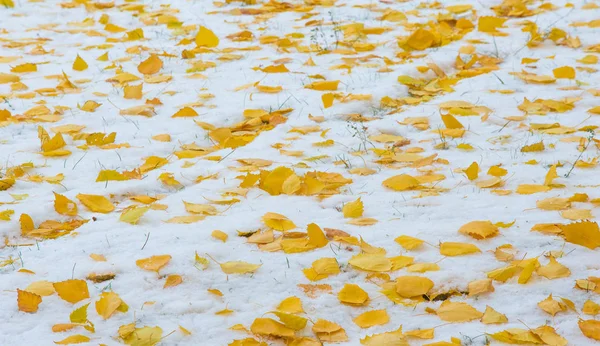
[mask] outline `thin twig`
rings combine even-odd
[[[144,249],[148,241],[150,236],[150,232],[148,232],[146,239],[141,249],[142,250]]]

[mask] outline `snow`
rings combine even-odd
[[[375,67],[355,66],[350,74],[344,69],[329,69],[349,58],[372,54],[398,61],[397,37],[411,34],[401,24],[376,19],[382,14],[357,5],[404,11],[416,10],[420,2],[340,0],[332,7],[314,6],[312,18],[343,25],[359,21],[367,27],[392,27],[391,31],[369,37],[369,42],[379,44],[375,50],[352,55],[285,52],[270,44],[232,42],[225,37],[245,29],[259,36],[303,33],[302,44],[333,45],[333,26],[322,26],[328,43],[296,12],[269,13],[262,22],[253,16],[233,16],[225,11],[260,7],[234,2],[219,7],[208,1],[143,1],[147,12],[169,7],[183,25],[204,25],[222,40],[218,48],[256,46],[261,50],[231,52],[244,56],[240,60],[222,61],[219,53],[197,54],[196,60],[213,61],[218,65],[201,72],[206,79],[190,79],[180,51],[195,47],[175,44],[184,38],[193,38],[195,31],[182,34],[163,25],[146,26],[131,12],[115,8],[89,12],[83,7],[63,9],[58,1],[17,1],[14,9],[0,9],[0,56],[22,56],[18,61],[0,64],[0,73],[10,73],[11,66],[27,62],[39,64],[37,72],[20,75],[31,90],[56,87],[57,80],[44,77],[64,73],[83,90],[79,93],[24,99],[11,95],[10,84],[0,84],[0,94],[7,96],[0,108],[20,115],[44,99],[51,109],[58,105],[72,107],[55,123],[12,123],[0,128],[0,171],[30,161],[36,166],[29,174],[66,175],[61,184],[35,183],[20,178],[11,189],[0,192],[0,202],[12,202],[11,194],[29,194],[24,200],[0,206],[0,211],[14,209],[11,221],[0,221],[0,235],[11,244],[25,244],[0,248],[0,261],[11,257],[17,261],[0,269],[0,345],[49,345],[72,334],[88,334],[94,344],[119,345],[118,326],[134,322],[139,326],[160,326],[166,336],[159,345],[223,345],[252,335],[228,329],[237,323],[249,327],[254,319],[274,310],[286,296],[301,297],[306,314],[312,321],[322,318],[341,324],[350,340],[342,345],[359,345],[365,335],[403,329],[435,328],[435,340],[408,339],[412,346],[459,337],[465,345],[485,345],[485,334],[511,328],[534,328],[548,323],[573,346],[594,344],[578,330],[578,315],[571,311],[549,316],[536,305],[549,295],[571,299],[580,310],[586,300],[600,301],[597,294],[574,288],[575,280],[600,275],[598,251],[566,242],[560,237],[529,231],[537,223],[568,223],[557,211],[536,210],[536,200],[585,193],[597,199],[597,168],[575,168],[568,178],[564,177],[580,155],[576,142],[564,142],[559,139],[589,134],[547,135],[518,124],[553,123],[575,127],[600,125],[598,118],[585,112],[600,103],[585,89],[598,88],[597,74],[578,70],[576,80],[559,79],[553,84],[528,84],[510,73],[523,71],[522,57],[540,58],[532,72],[548,76],[559,66],[578,66],[586,47],[599,43],[596,28],[568,26],[574,22],[598,19],[600,9],[583,9],[584,1],[552,1],[557,8],[528,18],[510,18],[501,30],[509,35],[494,37],[474,29],[461,40],[422,52],[428,55],[390,66],[391,72],[376,72],[385,64],[374,58]],[[476,321],[458,324],[446,323],[424,309],[439,307],[440,302],[426,302],[414,308],[397,305],[385,297],[375,283],[365,280],[367,273],[349,267],[348,260],[361,249],[334,242],[323,248],[296,254],[263,251],[236,234],[266,227],[260,218],[267,212],[284,214],[303,232],[310,223],[343,230],[375,246],[387,249],[387,256],[412,255],[415,263],[437,262],[441,269],[423,274],[435,282],[437,291],[465,290],[470,281],[486,278],[486,273],[507,264],[496,260],[493,251],[502,244],[512,244],[518,251],[516,259],[538,257],[542,266],[549,262],[544,253],[561,250],[566,254],[557,260],[572,271],[569,277],[551,280],[534,275],[528,284],[494,282],[495,292],[476,298],[456,295],[451,301],[464,301],[483,312],[488,305],[509,317],[506,325],[486,325]],[[270,168],[290,166],[300,175],[312,171],[335,172],[353,180],[338,194],[322,200],[314,196],[272,196],[254,186],[232,206],[216,205],[220,213],[193,224],[164,223],[172,217],[188,215],[182,202],[207,203],[240,184],[237,159],[258,158],[274,161]],[[388,116],[380,106],[381,97],[404,98],[409,90],[397,81],[399,75],[434,79],[433,72],[420,73],[415,68],[432,62],[451,75],[458,49],[472,39],[488,42],[475,45],[478,53],[502,58],[498,71],[460,80],[452,91]],[[446,177],[434,186],[447,189],[434,196],[415,198],[420,191],[392,191],[382,186],[382,181],[397,174],[420,175],[417,169],[400,165],[378,165],[372,151],[353,154],[363,146],[385,148],[385,144],[360,139],[383,133],[399,135],[412,141],[407,147],[423,147],[422,156],[436,154],[450,163],[430,165]],[[245,147],[220,149],[207,156],[221,156],[217,161],[201,158],[180,160],[172,154],[184,144],[212,147],[207,131],[194,123],[194,119],[222,128],[243,121],[243,109],[278,109],[293,108],[286,122],[260,134]],[[18,216],[28,213],[37,225],[44,220],[70,220],[54,211],[54,191],[76,201],[77,193],[114,196],[118,210],[108,214],[93,213],[78,203],[81,218],[94,219],[70,234],[50,241],[21,238]],[[90,298],[73,305],[55,295],[44,297],[37,314],[19,312],[15,292],[40,279],[55,282],[75,278],[83,279],[90,273],[116,273],[116,279],[98,284],[88,281]],[[85,125],[83,132],[117,132],[117,143],[129,143],[130,149],[76,148],[83,143],[65,135],[70,157],[46,158],[39,154],[38,125],[49,128],[69,124]],[[169,83],[145,84],[143,100],[124,100],[121,88],[106,82],[115,72],[104,68],[120,58],[123,71],[140,76],[136,66],[153,52],[173,53],[174,58],[161,57],[164,63],[161,73],[173,76]],[[439,115],[439,104],[459,99],[494,110],[485,122],[478,116],[457,118],[468,130],[463,138],[448,138],[448,150],[435,149],[441,138],[433,130],[445,127]],[[106,37],[66,32],[89,17],[97,22],[83,29],[105,32],[99,18],[104,12],[110,16],[110,22],[131,30],[142,27],[146,40],[115,43],[108,51],[110,62],[95,61],[105,50],[84,48],[105,43]],[[296,285],[312,284],[301,271],[322,257],[336,257],[342,272],[316,283],[330,284],[332,291],[311,299]],[[525,115],[517,107],[524,99],[558,99],[581,96],[572,112],[528,116],[526,120],[507,122],[504,117]],[[331,108],[323,109],[320,92],[303,88],[314,74],[322,74],[328,80],[341,80],[338,92],[373,95],[370,101],[335,102]],[[548,39],[536,48],[525,47],[530,36],[518,24],[524,20],[534,21],[542,31],[556,26],[581,39],[581,49],[558,46]],[[476,161],[481,168],[479,181],[486,178],[489,167],[499,164],[509,172],[501,189],[514,190],[511,195],[498,195],[478,187],[458,171]],[[120,172],[137,168],[150,156],[169,157],[169,164],[146,173],[142,180],[94,182],[101,169],[113,169]],[[119,221],[120,210],[133,204],[128,195],[166,195],[159,202],[169,209],[148,211],[136,226]],[[244,261],[263,265],[254,275],[225,275],[214,261],[203,272],[194,266],[194,253],[220,261]],[[516,223],[491,239],[475,240],[458,233],[460,226],[474,220]],[[91,301],[87,316],[96,326],[94,335],[81,329],[52,334],[51,325],[69,322],[70,311]],[[131,309],[103,321],[92,304],[107,289],[117,292]],[[349,225],[338,208],[359,197],[364,202],[365,216],[379,220],[372,226]],[[358,284],[372,298],[366,307],[341,305],[336,295],[346,282]],[[527,196],[513,192],[521,184],[543,184],[549,166],[561,162],[555,182],[566,186]],[[482,249],[480,254],[444,258],[434,246],[443,241],[470,242]],[[352,321],[359,313],[386,308],[391,320],[387,324],[363,330]],[[119,115],[119,110],[138,105],[154,97],[163,101],[153,117]],[[157,274],[137,268],[135,260],[168,253],[173,260]],[[47,38],[42,47],[51,54],[30,55],[33,45],[11,48],[8,40]],[[441,5],[472,4],[478,16],[495,15],[490,8],[500,1],[446,1]],[[404,251],[393,239],[404,234],[425,240],[429,244],[415,251]],[[272,65],[274,60],[285,58],[290,73],[267,74],[252,67]],[[196,118],[171,118],[184,104],[203,101]],[[236,87],[260,81],[261,85],[284,87],[280,94],[257,93],[253,87],[235,92]],[[428,117],[431,129],[423,131],[397,123],[408,117]],[[335,164],[341,157],[353,167],[370,167],[378,172],[368,176],[351,175],[343,164]],[[409,15],[411,23],[432,21],[441,9],[419,9],[419,16]],[[330,131],[322,138],[321,131],[303,135],[288,131],[301,126],[319,126]],[[163,289],[164,277],[175,273],[184,277],[182,285]],[[169,171],[184,188],[167,187],[157,177]],[[522,154],[520,148],[544,140],[546,151]],[[71,66],[78,53],[90,66],[83,72],[72,71]],[[89,114],[76,107],[92,99],[103,105]],[[284,150],[303,151],[303,157],[285,156],[273,145],[281,142]],[[364,123],[349,121],[347,115],[358,113],[375,119]],[[580,158],[588,161],[599,154],[593,143]],[[211,237],[212,230],[221,230],[230,236],[225,243]],[[591,203],[573,203],[576,208],[592,209],[593,216],[600,215]],[[140,54],[127,54],[126,49],[139,45],[149,48]],[[158,142],[150,137],[167,132],[172,142]],[[334,139],[332,147],[315,147],[312,143]],[[218,178],[195,183],[196,177],[218,174]],[[455,148],[460,143],[469,143],[475,150],[466,151]],[[490,93],[490,89],[514,89],[512,94]],[[96,262],[89,255],[104,254],[107,262]],[[320,125],[309,119],[309,114],[326,118]],[[213,296],[206,289],[219,289],[225,296]],[[503,145],[488,139],[506,135]],[[225,308],[235,311],[228,315],[214,315]],[[309,326],[297,335],[313,336]],[[403,270],[389,273],[392,279],[407,272]],[[215,97],[204,101],[198,95],[211,93]],[[284,345],[280,340],[264,340],[270,345]],[[189,329],[193,335],[185,336],[177,326]],[[305,159],[320,155],[328,157],[312,162]],[[304,65],[310,55],[317,66]],[[22,267],[34,271],[34,275],[17,271]],[[580,90],[559,90],[580,84]],[[534,158],[538,165],[524,164]],[[185,168],[184,160],[195,164]],[[304,161],[308,168],[296,166]]]

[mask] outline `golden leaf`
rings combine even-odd
[[[59,297],[68,302],[74,304],[82,300],[90,297],[86,281],[77,279],[65,280],[67,281],[57,282],[53,283],[54,288],[57,293]]]
[[[349,218],[357,218],[362,216],[363,214],[364,209],[363,204],[360,198],[360,196],[358,199],[352,202],[346,203],[342,208],[342,210],[344,217]]]
[[[90,210],[94,212],[105,213],[109,213],[113,211],[115,207],[110,201],[103,196],[99,195],[79,194],[76,197],[80,202]]]
[[[262,264],[257,265],[241,261],[231,261],[229,262],[225,262],[220,264],[222,271],[227,274],[240,274],[253,273],[260,268]]]
[[[173,287],[178,285],[182,283],[183,281],[182,277],[180,275],[174,274],[173,275],[169,275],[166,279],[163,288]]]
[[[161,268],[168,264],[172,257],[169,255],[156,255],[148,258],[140,259],[136,261],[136,265],[142,269],[150,271],[154,271],[158,273]]]
[[[123,302],[119,296],[119,295],[113,292],[102,292],[99,300],[95,303],[95,307],[98,314],[103,317],[104,320],[108,319],[119,307]]]
[[[145,75],[151,75],[159,72],[163,65],[163,63],[161,59],[156,55],[151,53],[150,57],[140,63],[137,68],[139,72]]]
[[[353,320],[355,324],[362,328],[368,328],[373,326],[385,324],[389,322],[389,317],[386,310],[371,310],[373,311],[368,311],[361,314],[355,318]]]
[[[217,47],[219,43],[219,38],[210,30],[203,26],[200,26],[199,30],[195,38],[195,42],[198,47],[205,47],[210,48]]]
[[[78,335],[72,335],[60,341],[56,341],[53,343],[60,345],[66,345],[73,344],[86,343],[91,341],[92,340],[88,337],[84,335],[76,334]]]
[[[42,302],[42,298],[40,295],[30,292],[17,289],[17,300],[19,311],[30,313],[34,313],[38,311],[38,305]]]
[[[465,303],[459,302],[452,302],[447,300],[442,303],[440,307],[435,313],[444,321],[451,322],[465,322],[480,318],[484,315],[471,306]]]

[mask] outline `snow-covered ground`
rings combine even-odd
[[[449,0],[445,1],[337,0],[113,1],[0,0],[0,331],[0,345],[49,345],[81,342],[110,345],[317,345],[335,342],[345,345],[474,345],[503,344],[593,345],[600,339],[600,253],[600,232],[594,220],[599,214],[597,125],[600,114],[598,73],[600,1]]]

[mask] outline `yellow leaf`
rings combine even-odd
[[[124,181],[130,179],[124,175],[125,174],[120,173],[115,170],[101,170],[98,175],[96,179],[96,182],[109,181]]]
[[[419,181],[415,178],[411,176],[406,174],[398,175],[389,178],[383,181],[382,185],[393,190],[398,191],[403,191],[416,189],[420,187]]]
[[[414,50],[423,50],[428,48],[432,46],[436,37],[429,31],[424,29],[418,29],[409,36],[406,42],[407,46]]]
[[[325,235],[321,229],[317,224],[313,223],[312,223],[307,226],[307,232],[309,240],[308,241],[309,243],[317,248],[320,248],[325,246],[329,243]]]
[[[383,345],[388,346],[409,346],[409,344],[404,337],[409,335],[402,333],[402,327],[394,331],[370,335],[365,336],[364,338],[360,339],[361,344],[367,346],[379,346]],[[433,332],[433,330],[430,331]]]
[[[571,273],[569,269],[556,261],[556,260],[553,256],[549,256],[549,264],[548,264],[537,269],[537,274],[551,280],[553,279],[570,276]]]
[[[180,325],[179,324],[179,328],[183,334],[187,336],[192,335],[192,334],[189,330],[185,328]]]
[[[478,25],[478,31],[493,34],[500,33],[497,28],[501,28],[504,24],[508,18],[503,18],[487,16],[483,16],[479,18]]]
[[[485,324],[498,324],[507,323],[508,321],[507,317],[505,315],[498,312],[489,306],[486,306],[486,309],[481,319],[481,322]]]
[[[555,68],[553,71],[554,77],[556,78],[575,79],[576,75],[575,69],[569,66],[561,66],[563,67]]]
[[[29,232],[34,231],[35,227],[34,223],[31,217],[27,214],[21,214],[19,221],[20,223],[21,232],[24,236],[25,235]]]
[[[349,218],[357,218],[362,216],[363,215],[364,207],[360,197],[358,199],[352,202],[346,203],[342,208],[342,210],[344,217]]]
[[[0,212],[0,220],[6,221],[10,221],[11,220],[11,216],[14,214],[14,210],[10,210],[9,208],[9,210],[5,210]]]
[[[300,298],[299,298],[295,296],[292,296],[285,299],[278,305],[277,310],[289,313],[302,313],[304,312]]]
[[[97,58],[95,59],[98,61],[107,61],[109,60],[108,53],[109,52],[106,52]]]
[[[592,250],[600,246],[600,230],[596,222],[586,221],[581,222],[577,222],[566,225],[559,225],[560,229],[564,232],[562,234],[566,241],[572,243],[587,247]]]
[[[467,175],[468,179],[472,181],[478,178],[479,168],[479,164],[478,166],[477,162],[473,162],[468,168],[464,170],[465,174]]]
[[[109,213],[113,211],[115,207],[110,201],[103,196],[99,195],[79,194],[75,197],[86,207],[93,212],[105,213]]]
[[[200,26],[197,34],[195,38],[195,42],[198,47],[205,47],[210,48],[217,47],[219,43],[219,38],[210,30],[203,26]]]
[[[335,258],[322,258],[313,262],[311,268],[303,269],[303,273],[308,279],[312,281],[316,281],[324,279],[331,275],[334,275],[340,273],[339,264]]]
[[[264,177],[261,177],[260,188],[266,191],[272,195],[278,195],[282,193],[282,187],[285,181],[291,176],[295,174],[294,171],[287,167],[280,166],[274,169]]]
[[[513,265],[505,267],[496,269],[487,273],[488,278],[498,281],[503,282],[505,282],[511,278],[515,275],[521,270],[518,266],[511,266]]]
[[[425,339],[433,339],[435,330],[432,328],[428,329],[423,329],[407,330],[404,334],[405,336],[409,336],[414,338]]]
[[[496,236],[498,233],[498,227],[493,224],[489,221],[473,221],[464,225],[459,229],[459,233],[465,234],[479,240],[488,238]]]
[[[318,319],[312,327],[312,331],[316,334],[320,341],[325,342],[343,342],[348,340],[347,336],[343,328],[336,323],[321,319]]]
[[[84,335],[76,334],[78,335],[72,335],[60,341],[56,341],[53,343],[60,345],[67,345],[74,344],[87,343],[91,341],[92,340],[88,337]]]
[[[139,268],[150,271],[154,271],[158,273],[161,268],[168,264],[172,257],[169,255],[157,255],[147,258],[136,260],[136,264]]]
[[[88,64],[78,55],[77,55],[75,60],[72,66],[72,69],[78,71],[83,71],[87,69],[88,68]]]
[[[308,321],[306,318],[291,314],[283,312],[277,311],[273,311],[269,313],[275,314],[284,325],[288,328],[298,331],[304,329]]]
[[[423,240],[416,238],[404,235],[402,235],[394,239],[396,240],[394,241],[401,245],[404,249],[409,250],[413,250],[419,248],[424,242]]]
[[[395,290],[398,295],[405,298],[410,298],[419,297],[423,295],[428,293],[434,286],[434,282],[429,279],[425,277],[417,276],[401,276],[396,279],[395,286]]]
[[[197,222],[205,219],[205,215],[190,215],[188,216],[179,216],[173,217],[163,222],[169,223],[182,224],[189,224]]]
[[[417,263],[411,265],[406,268],[407,272],[411,272],[411,273],[415,272],[422,273],[429,271],[437,271],[441,268],[435,263]]]
[[[596,315],[600,313],[600,304],[598,304],[590,300],[588,300],[584,303],[582,311],[584,314],[593,315],[595,316]]]
[[[216,239],[223,241],[221,242],[226,242],[227,238],[228,240],[228,235],[225,233],[219,230],[214,230],[211,234],[212,237]]]
[[[538,263],[537,259],[531,259],[533,260],[523,261],[521,264],[525,263],[521,272],[518,279],[518,283],[521,284],[526,284],[529,280],[536,267],[539,266],[539,261]]]
[[[497,177],[505,176],[507,174],[507,170],[496,165],[496,166],[491,166],[487,173],[489,175],[491,175]]]
[[[296,226],[293,222],[283,215],[276,213],[269,212],[262,216],[263,222],[269,227],[275,230],[282,231],[282,232],[290,230],[296,228]]]
[[[158,178],[162,183],[168,186],[173,186],[178,187],[182,186],[182,184],[174,178],[173,174],[168,172],[164,172],[166,173],[161,173]]]
[[[163,288],[173,287],[178,285],[182,283],[183,281],[182,277],[180,275],[174,274],[173,275],[169,275],[166,279]]]
[[[241,339],[233,340],[230,344],[229,342],[228,346],[269,346],[264,342],[260,342],[253,338],[243,338],[245,339]],[[243,330],[247,330],[244,327]]]
[[[262,335],[268,335],[278,337],[294,337],[296,332],[292,329],[287,327],[283,324],[269,318],[256,318],[253,322],[250,328],[252,333]]]
[[[545,146],[543,142],[539,142],[534,144],[523,146],[520,151],[523,152],[536,152],[543,151],[545,148]]]
[[[163,330],[159,327],[148,327],[146,326],[142,328],[136,328],[129,334],[124,339],[125,344],[135,346],[153,346],[157,344],[161,341]]]
[[[87,309],[90,303],[88,303],[72,311],[70,315],[70,321],[73,323],[86,323],[87,319]]]
[[[440,244],[440,254],[446,256],[460,256],[475,253],[482,252],[479,248],[473,244],[466,243],[450,242],[444,242]]]
[[[599,59],[597,56],[593,55],[587,55],[582,58],[576,61],[584,64],[594,64],[598,63]]]
[[[140,40],[144,38],[144,33],[142,28],[138,28],[127,32],[126,34],[129,41],[133,41]]]
[[[316,81],[312,83],[305,85],[304,88],[309,89],[321,91],[336,91],[338,87],[338,85],[340,81],[338,80],[335,80],[331,81]]]
[[[124,210],[120,216],[119,220],[133,225],[137,224],[139,220],[150,208],[149,206],[143,207],[134,206],[130,206]]]
[[[37,70],[37,65],[32,63],[26,63],[13,67],[12,67],[10,71],[14,73],[21,73],[36,72]]]
[[[351,220],[346,223],[359,226],[368,226],[376,224],[378,221],[377,219],[371,218],[355,218]]]
[[[163,63],[161,59],[156,55],[151,53],[150,57],[140,63],[137,68],[139,72],[145,75],[151,75],[157,73],[162,69]]]
[[[186,117],[193,117],[198,116],[198,114],[193,108],[189,107],[184,107],[171,116],[173,117],[171,118]]]
[[[541,339],[544,344],[552,346],[565,346],[569,343],[567,340],[556,333],[555,329],[547,325],[543,325],[530,331]]]
[[[326,93],[321,96],[321,97],[323,105],[325,109],[330,108],[333,104],[334,99],[335,95],[332,93]]]
[[[565,311],[567,310],[567,306],[563,303],[553,299],[552,294],[550,294],[545,300],[541,301],[536,305],[549,314],[553,316],[554,316],[559,312]]]
[[[142,97],[143,84],[138,84],[140,85],[128,85],[124,86],[123,90],[124,92],[124,98],[127,99],[141,99]]]
[[[371,310],[373,311],[368,311],[361,314],[355,318],[353,320],[355,324],[362,328],[368,328],[373,326],[385,324],[389,322],[389,317],[386,310]]]
[[[119,307],[123,302],[119,296],[119,295],[113,292],[102,292],[99,300],[95,302],[95,307],[98,314],[103,317],[104,320],[108,319]]]
[[[536,207],[543,210],[563,210],[567,209],[571,207],[571,201],[567,198],[548,198],[546,199],[537,201],[536,203]]]
[[[56,212],[63,215],[76,216],[78,211],[77,206],[74,202],[63,195],[54,193],[55,198],[54,203],[54,207]]]
[[[496,290],[493,286],[493,281],[490,279],[480,279],[482,280],[477,280],[469,282],[468,287],[468,295],[471,296],[479,295],[480,294],[493,292]]]
[[[594,114],[600,115],[600,106],[595,106],[597,107],[590,108],[587,112]]]
[[[159,168],[167,164],[168,163],[168,159],[156,156],[151,156],[146,158],[144,164],[142,164],[139,168],[140,172],[143,174],[155,169]]]
[[[291,195],[297,192],[301,187],[301,181],[299,177],[295,174],[292,174],[286,178],[283,183],[281,187],[281,192],[288,195]]]
[[[600,341],[600,321],[594,320],[586,320],[580,319],[578,323],[578,325],[583,334],[587,337],[596,340]]]
[[[0,5],[2,5],[7,8],[14,8],[14,1],[12,0],[1,0],[0,3]]]
[[[79,324],[71,323],[66,323],[62,324],[56,324],[52,326],[52,331],[55,332],[63,332],[68,331],[79,326]]]
[[[0,191],[4,191],[8,189],[14,185],[15,181],[15,179],[10,178],[6,178],[4,179],[0,179]]]
[[[290,72],[284,64],[277,64],[275,65],[268,66],[266,67],[261,69],[263,72],[268,73],[285,73]]]
[[[73,279],[60,282],[55,282],[53,286],[59,297],[68,302],[74,304],[84,299],[89,298],[89,293],[87,283],[86,281],[77,279]]]
[[[19,311],[30,313],[34,313],[38,311],[38,305],[42,302],[42,298],[40,295],[30,292],[17,289],[17,294],[18,292],[17,299],[18,307]]]
[[[170,142],[171,140],[171,136],[168,134],[160,134],[158,135],[152,136],[152,139],[157,141],[164,142]]]
[[[229,262],[225,262],[220,264],[222,271],[227,274],[240,274],[253,273],[260,268],[262,264],[257,265],[241,261],[231,261]]]
[[[36,294],[42,296],[49,296],[55,293],[55,291],[54,287],[52,283],[48,281],[37,281],[32,283],[25,288],[25,291]]]
[[[338,294],[338,299],[343,303],[357,305],[363,305],[367,303],[369,299],[368,294],[359,286],[355,284],[345,284]]]
[[[363,270],[368,271],[379,272],[383,272],[391,270],[392,264],[390,260],[381,254],[357,254],[350,259],[348,263],[354,267]]]
[[[590,209],[566,209],[568,210],[561,211],[560,214],[562,217],[571,220],[586,220],[594,218],[593,214],[592,214]]]
[[[453,115],[449,114],[442,114],[441,116],[443,122],[447,129],[463,129],[464,127]]]
[[[439,318],[447,322],[465,322],[481,318],[483,314],[471,306],[466,303],[458,302],[452,302],[447,300],[442,303],[440,307],[436,312]]]
[[[204,270],[208,268],[209,264],[209,263],[208,259],[205,258],[198,255],[197,251],[195,254],[195,266],[196,268]],[[198,268],[199,267],[201,268]]]
[[[527,184],[522,184],[517,187],[516,193],[521,194],[526,194],[524,195],[550,191],[551,187],[545,185]]]

